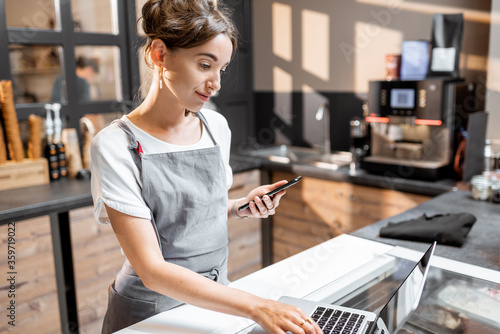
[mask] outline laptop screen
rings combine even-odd
[[[386,327],[384,331],[386,333],[393,333],[403,325],[411,313],[418,305],[423,289],[429,266],[429,262],[434,250],[436,243],[433,243],[425,253],[397,290],[382,309],[379,314],[377,324],[380,329]],[[385,326],[381,324],[382,320]]]

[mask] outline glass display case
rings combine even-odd
[[[450,271],[431,265],[425,287],[418,307],[410,316],[398,333],[404,333],[427,334],[432,333],[447,334],[500,333],[500,284]],[[416,263],[397,257],[392,261],[387,261],[381,270],[373,270],[357,281],[361,282],[349,289],[343,289],[341,294],[338,290],[322,300],[333,304],[356,308],[378,313]],[[333,287],[343,285],[339,282],[332,282],[329,290],[334,291]],[[304,298],[309,299],[309,295]]]

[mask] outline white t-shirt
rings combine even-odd
[[[109,219],[104,204],[122,213],[140,218],[151,219],[151,212],[141,195],[142,185],[139,171],[133,160],[131,152],[128,147],[130,140],[128,136],[117,124],[113,124],[100,131],[92,141],[91,150],[91,188],[94,204],[94,216],[100,224],[109,224]],[[195,145],[183,146],[169,144],[150,135],[132,123],[127,117],[123,115],[123,119],[134,134],[141,145],[144,154],[152,154],[200,149],[214,146],[213,140],[205,127],[203,127],[201,139]],[[228,191],[232,183],[232,172],[229,162],[231,133],[226,120],[221,114],[209,109],[201,109],[208,123],[212,134],[220,147],[223,161],[225,166],[227,178]]]

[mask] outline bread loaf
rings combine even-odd
[[[7,151],[6,144],[4,140],[4,135],[2,125],[0,122],[0,164],[5,163],[7,160]]]
[[[12,83],[10,80],[2,80],[0,83],[0,101],[7,139],[9,152],[11,159],[17,162],[24,161],[24,151],[19,129],[19,126],[17,116],[14,105]]]
[[[30,135],[28,145],[28,157],[31,159],[40,159],[42,155],[42,122],[41,117],[33,114],[31,114],[28,119],[30,131]]]

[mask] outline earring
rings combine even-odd
[[[159,86],[161,90],[163,87],[163,73],[161,65],[159,68]]]

